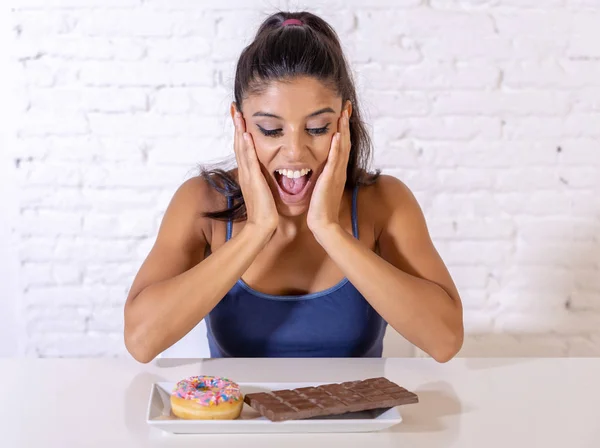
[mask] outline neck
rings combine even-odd
[[[300,235],[310,231],[307,224],[307,211],[301,214],[296,216],[286,216],[279,213],[279,222],[276,231],[276,233],[286,238],[293,239]]]

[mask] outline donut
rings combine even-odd
[[[241,412],[244,401],[238,384],[226,378],[211,376],[192,376],[178,382],[170,396],[171,408],[174,415],[183,419],[206,420],[230,420],[238,418]]]

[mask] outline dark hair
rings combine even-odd
[[[319,17],[309,12],[278,12],[268,17],[259,28],[253,41],[242,52],[238,61],[235,75],[234,88],[235,106],[241,111],[242,101],[250,95],[259,93],[267,87],[269,82],[276,80],[288,80],[298,76],[309,76],[314,77],[333,89],[342,99],[342,105],[349,99],[352,104],[352,113],[349,124],[352,145],[350,151],[347,172],[346,189],[352,188],[357,185],[371,185],[380,176],[380,169],[373,173],[366,171],[372,156],[372,143],[364,123],[362,122],[353,79],[336,33],[328,23]],[[202,213],[206,217],[219,220],[242,220],[246,218],[246,209],[239,184],[229,172],[221,168],[212,169],[202,168],[200,175],[215,189],[225,196],[233,198],[233,207],[218,211]],[[300,26],[296,25],[282,26],[282,22],[289,19],[298,19],[304,23]]]

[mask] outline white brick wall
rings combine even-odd
[[[122,306],[131,280],[155,238],[162,214],[176,187],[192,173],[196,164],[231,155],[231,127],[228,116],[235,60],[264,17],[275,9],[312,9],[336,27],[355,71],[362,103],[373,132],[376,165],[406,181],[420,199],[437,246],[463,294],[467,335],[463,356],[600,356],[600,0],[337,0],[313,2],[220,0],[217,6],[190,0],[19,0],[5,29],[19,82],[9,85],[15,100],[9,112],[16,120],[2,173],[0,201],[13,207],[15,231],[3,230],[3,247],[14,247],[0,271],[13,285],[21,277],[0,315],[21,316],[12,332],[21,353],[33,356],[122,356]],[[407,352],[399,346],[388,346],[387,354]]]

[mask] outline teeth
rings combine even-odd
[[[278,173],[289,178],[298,178],[307,174],[312,170],[308,169],[303,169],[299,171],[295,171],[286,169],[281,169],[283,170],[276,170]]]

